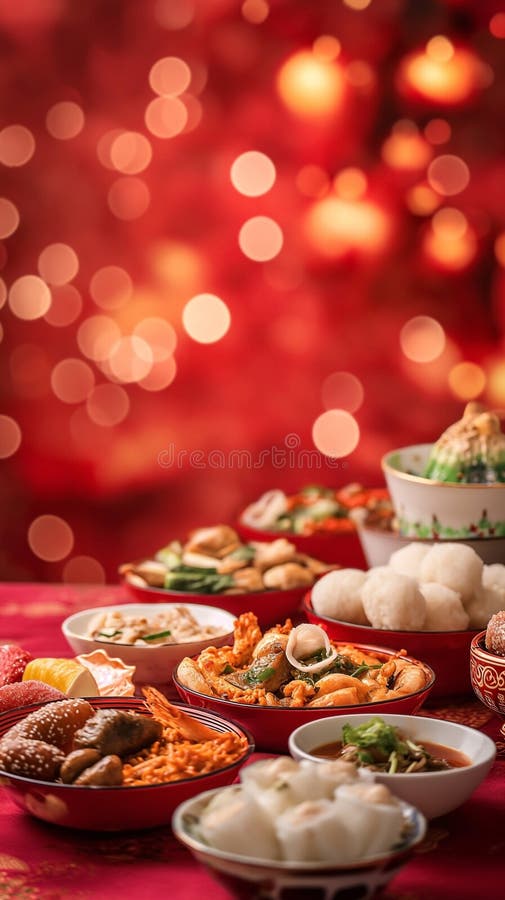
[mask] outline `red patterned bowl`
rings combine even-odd
[[[284,537],[295,546],[299,553],[303,553],[327,563],[337,564],[346,567],[366,568],[366,561],[357,532],[354,528],[348,532],[336,533],[316,533],[312,535],[306,535],[283,531],[269,531],[252,528],[239,521],[235,527],[241,538],[244,542],[257,541],[272,541]]]
[[[286,618],[293,618],[299,613],[302,599],[306,591],[306,586],[285,590],[268,590],[238,594],[196,594],[151,587],[141,587],[131,583],[123,577],[124,584],[137,602],[146,603],[161,603],[176,602],[180,604],[201,604],[215,607],[228,612],[237,617],[246,612],[252,612],[257,616],[259,625],[262,630],[279,623],[283,623]]]
[[[288,752],[288,739],[293,730],[314,719],[338,715],[347,715],[358,712],[380,715],[384,713],[415,714],[429,695],[435,681],[435,675],[432,669],[424,663],[406,656],[407,661],[413,662],[422,667],[425,673],[425,686],[418,691],[385,701],[372,702],[349,706],[310,708],[282,708],[271,706],[259,706],[241,703],[203,694],[183,685],[178,678],[176,669],[173,674],[174,683],[181,697],[192,706],[203,707],[221,715],[225,718],[233,720],[252,733],[258,750],[283,753]],[[359,649],[377,654],[385,663],[395,652],[382,647],[359,644],[354,644]]]
[[[471,643],[470,652],[470,674],[472,687],[477,697],[489,708],[500,715],[505,717],[505,657],[492,652],[486,649],[485,644],[486,630],[475,635]]]
[[[174,810],[180,803],[201,791],[232,784],[241,766],[255,749],[251,735],[234,723],[210,712],[186,708],[178,704],[195,719],[221,732],[229,731],[247,738],[248,747],[244,755],[231,765],[214,772],[165,784],[151,785],[143,787],[89,787],[46,782],[0,771],[0,783],[17,806],[44,821],[64,827],[100,831],[136,830],[169,824]],[[88,698],[95,709],[111,708],[146,713],[143,701],[129,697]],[[15,724],[40,707],[41,703],[0,713],[0,738]]]
[[[410,655],[427,663],[435,671],[436,683],[432,692],[432,697],[443,697],[460,696],[470,694],[472,688],[468,663],[468,657],[472,640],[477,632],[472,630],[443,632],[403,631],[392,631],[365,625],[358,625],[316,614],[311,605],[311,592],[307,592],[302,608],[309,622],[318,625],[324,629],[332,640],[359,643],[363,642],[384,643],[390,648],[397,650],[405,649]]]

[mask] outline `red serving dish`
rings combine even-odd
[[[98,831],[136,830],[169,824],[175,808],[183,801],[202,791],[232,783],[240,767],[255,749],[251,735],[235,723],[205,710],[185,707],[181,704],[176,704],[200,722],[222,732],[231,731],[248,739],[248,749],[238,761],[216,772],[165,784],[151,785],[143,787],[88,787],[41,781],[0,771],[0,783],[16,805],[41,820],[65,827]],[[112,708],[147,714],[143,700],[128,697],[87,698],[95,709]],[[15,724],[43,704],[35,704],[0,713],[0,738]]]
[[[432,698],[468,695],[471,691],[469,664],[470,646],[473,638],[477,632],[473,630],[441,632],[411,631],[395,631],[374,628],[366,625],[358,625],[316,614],[311,605],[311,592],[307,592],[302,605],[303,611],[310,623],[321,626],[332,640],[353,643],[369,642],[382,643],[395,650],[405,649],[409,654],[424,661],[433,669],[436,675],[436,683],[432,692]]]
[[[286,618],[294,618],[299,613],[302,599],[306,591],[306,587],[300,587],[287,590],[268,590],[238,594],[196,594],[188,592],[175,591],[162,588],[142,587],[131,584],[123,577],[123,583],[130,593],[138,602],[147,603],[166,603],[175,602],[179,604],[190,603],[217,607],[225,610],[237,617],[246,612],[252,612],[256,615],[260,628],[263,630],[276,624],[284,622]]]
[[[426,682],[425,687],[413,693],[382,702],[366,703],[350,706],[311,708],[285,708],[250,705],[206,695],[185,686],[179,681],[176,668],[173,674],[173,681],[182,699],[193,706],[205,708],[235,721],[252,733],[257,749],[272,752],[287,753],[289,736],[293,730],[313,719],[339,715],[349,715],[357,712],[378,715],[389,713],[415,714],[429,695],[435,681],[435,674],[429,666],[410,657],[405,658],[422,666],[426,674]],[[365,652],[376,653],[386,662],[395,652],[382,647],[353,643]]]
[[[346,567],[367,568],[366,562],[357,532],[354,528],[346,532],[334,533],[317,532],[311,535],[305,535],[287,531],[269,531],[256,529],[243,524],[239,521],[234,527],[244,542],[259,541],[272,541],[281,538],[285,538],[296,546],[297,550],[324,562],[336,564]]]

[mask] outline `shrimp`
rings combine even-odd
[[[234,630],[234,642],[231,655],[229,654],[229,663],[237,667],[250,662],[255,647],[262,637],[257,618],[253,613],[249,612],[239,616],[235,623]]]
[[[144,703],[155,719],[164,726],[173,729],[185,739],[198,742],[214,739],[222,733],[205,725],[169,702],[166,697],[153,687],[144,687],[142,691],[146,699]]]
[[[359,679],[348,675],[337,673],[334,673],[321,677],[317,683],[317,691],[318,697],[346,688],[355,689],[359,698],[358,702],[362,702],[368,697],[368,687],[362,683]]]
[[[284,688],[283,692],[285,697],[290,698],[289,707],[304,707],[309,699],[314,696],[315,692],[314,686],[307,682],[301,679],[296,679],[289,682]]]

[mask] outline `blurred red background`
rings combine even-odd
[[[388,448],[433,439],[459,414],[465,400],[480,396],[494,407],[505,407],[505,122],[505,14],[495,2],[376,0],[157,0],[87,0],[0,0],[1,68],[4,100],[0,128],[1,344],[0,475],[0,575],[5,579],[113,580],[118,562],[144,554],[194,525],[234,519],[238,510],[268,487],[295,489],[307,482],[381,484],[380,457]]]

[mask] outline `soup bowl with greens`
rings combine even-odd
[[[295,759],[320,760],[341,759],[353,762],[377,782],[385,784],[395,795],[419,808],[427,818],[434,818],[448,813],[462,805],[485,778],[491,767],[496,754],[495,744],[489,737],[472,728],[440,719],[386,713],[380,716],[365,714],[341,715],[309,722],[293,731],[289,739],[289,751]]]

